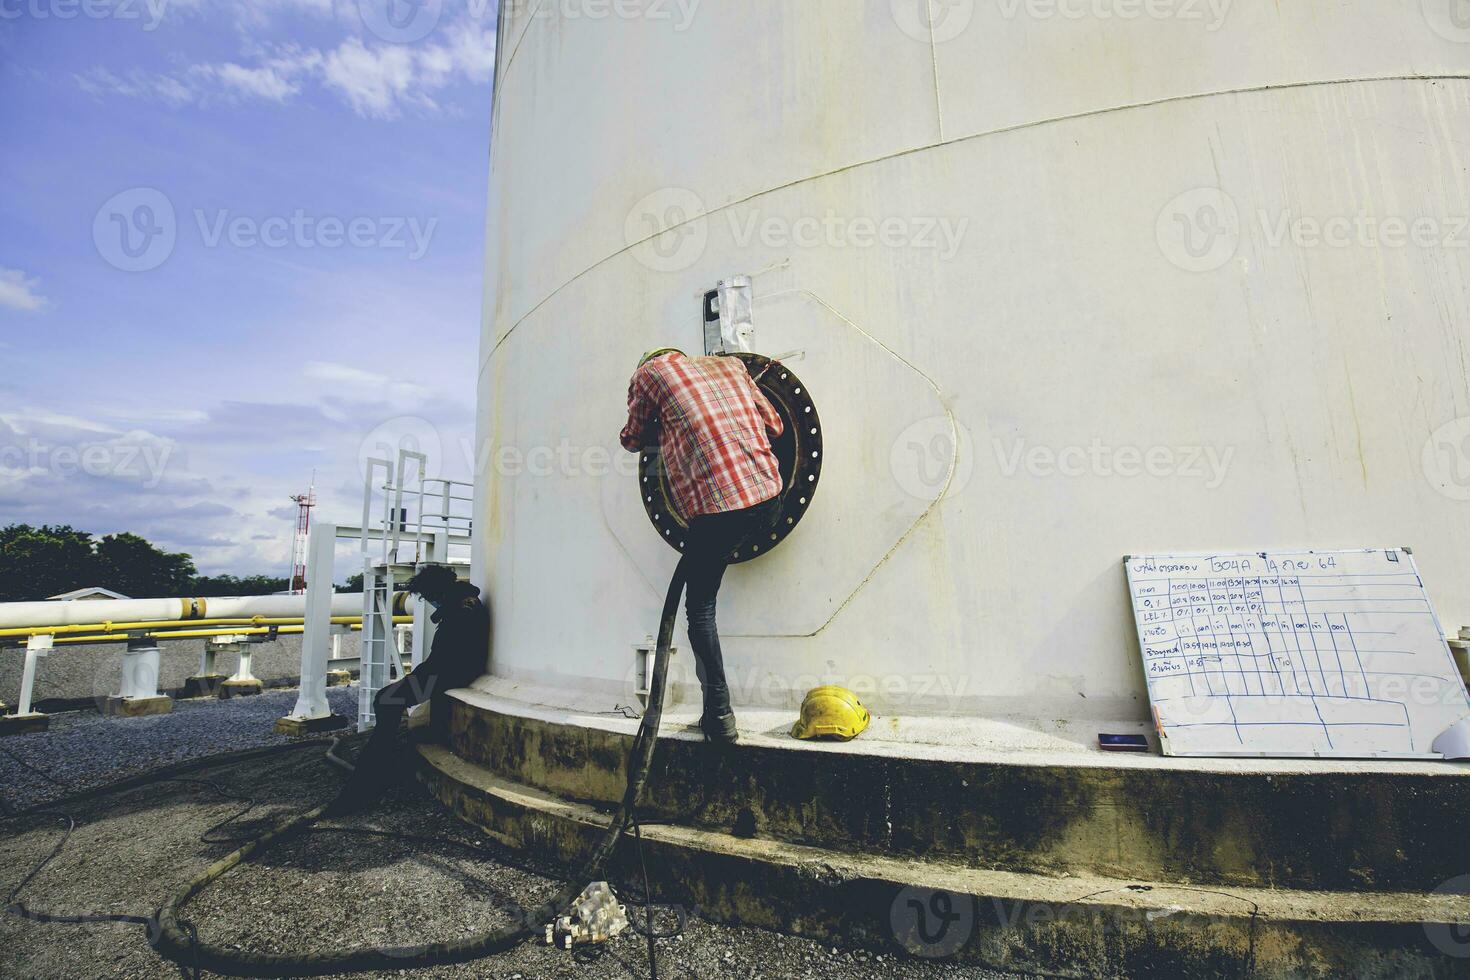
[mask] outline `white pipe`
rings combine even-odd
[[[0,630],[105,623],[246,618],[257,616],[272,618],[304,618],[306,607],[306,595],[269,595],[265,596],[104,600],[79,600],[0,603]],[[363,599],[361,593],[334,593],[331,600],[331,616],[355,616],[361,613]]]
[[[199,617],[189,615],[189,600],[170,599],[37,601],[0,604],[0,628],[28,628],[32,627],[82,625],[110,621],[134,621],[175,620]]]
[[[248,597],[207,598],[207,618],[243,618],[253,616],[276,617],[305,617],[307,597],[303,594]],[[360,594],[333,593],[331,600],[331,616],[354,616],[359,614],[362,600]]]

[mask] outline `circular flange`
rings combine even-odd
[[[783,434],[771,443],[783,484],[780,513],[773,526],[745,539],[730,553],[729,562],[738,563],[756,558],[777,546],[798,524],[810,504],[819,480],[822,463],[822,433],[818,414],[807,388],[787,366],[758,354],[737,353],[749,372],[782,419],[784,426]],[[640,455],[640,495],[650,520],[665,542],[682,553],[688,528],[687,520],[676,510],[659,446],[645,446]]]

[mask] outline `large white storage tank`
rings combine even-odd
[[[806,520],[775,553],[730,570],[720,609],[726,661],[738,704],[794,704],[817,677],[856,684],[881,712],[958,712],[1029,719],[1142,718],[1145,704],[1121,560],[1126,553],[1411,545],[1446,626],[1470,622],[1470,198],[1470,22],[1455,18],[1455,0],[1011,0],[706,0],[700,3],[504,4],[499,39],[479,400],[481,449],[475,566],[493,610],[491,674],[621,700],[639,639],[652,630],[676,555],[651,531],[617,442],[628,376],[645,348],[699,345],[699,294],[733,273],[754,276],[756,349],[793,358],[821,413],[827,459]]]

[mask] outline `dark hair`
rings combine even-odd
[[[457,581],[457,576],[453,569],[446,565],[438,564],[424,564],[406,584],[407,591],[425,597],[438,597],[446,595]]]

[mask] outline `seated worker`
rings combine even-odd
[[[459,581],[451,567],[427,563],[407,582],[406,591],[420,596],[436,610],[430,618],[437,624],[429,656],[408,674],[381,689],[374,698],[375,724],[372,735],[357,758],[356,767],[337,799],[330,803],[324,816],[338,816],[361,810],[377,802],[390,781],[393,770],[391,763],[400,721],[406,709],[455,688],[465,687],[484,672],[488,649],[489,617],[476,585]]]
[[[673,496],[673,506],[689,525],[684,548],[687,573],[686,606],[689,638],[703,690],[704,708],[700,726],[709,742],[734,743],[737,735],[716,625],[716,598],[732,550],[749,535],[771,527],[779,515],[782,481],[770,439],[782,435],[783,421],[750,376],[742,359],[731,356],[689,358],[677,349],[665,348],[645,354],[629,384],[628,419],[619,441],[631,453],[657,440]]]

